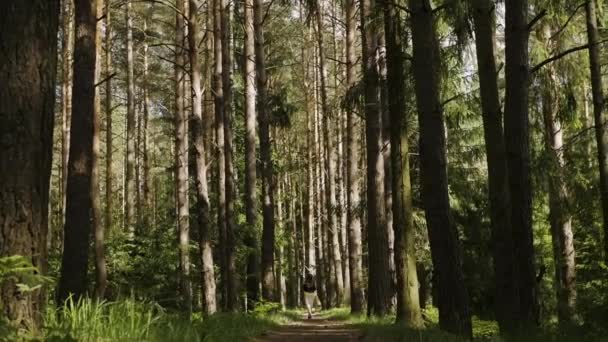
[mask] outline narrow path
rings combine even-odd
[[[258,342],[280,341],[291,342],[313,342],[320,341],[353,342],[358,342],[363,340],[363,334],[358,330],[338,321],[327,320],[315,314],[311,320],[304,317],[300,320],[267,332],[253,341]]]

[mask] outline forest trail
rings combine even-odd
[[[363,333],[360,331],[348,325],[338,321],[326,319],[315,314],[311,320],[305,318],[269,331],[254,340],[256,342],[284,341],[289,342],[308,342],[325,341],[348,342],[363,341]]]

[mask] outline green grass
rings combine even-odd
[[[175,313],[168,312],[157,304],[126,299],[108,303],[85,299],[76,303],[69,299],[62,308],[49,308],[45,316],[43,339],[50,341],[219,341],[244,341],[276,326],[287,323],[296,317],[297,313],[288,311],[284,312],[274,311],[248,314],[238,313],[221,313],[207,317],[202,317],[198,314],[194,314],[191,318]]]
[[[425,329],[412,329],[402,325],[396,325],[394,315],[389,315],[385,317],[368,317],[364,315],[350,315],[350,308],[338,308],[321,312],[321,316],[327,319],[342,321],[364,332],[366,342],[385,341],[430,342],[459,342],[465,340],[457,336],[441,331],[438,326],[438,312],[436,308],[430,308],[422,312],[425,320]],[[608,338],[591,335],[587,332],[581,331],[567,335],[559,334],[554,330],[541,331],[536,335],[515,338],[511,341],[526,342],[564,342],[595,341],[608,342]],[[474,341],[510,341],[499,336],[498,322],[478,319],[475,315],[472,320]]]

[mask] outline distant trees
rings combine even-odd
[[[22,255],[42,272],[46,272],[47,258],[46,244],[49,183],[51,167],[55,97],[57,38],[59,18],[59,0],[18,1],[11,0],[0,2],[0,40],[4,45],[0,66],[0,133],[1,141],[0,147],[0,238],[0,257]],[[36,327],[40,322],[39,313],[44,304],[45,297],[39,292],[29,294],[21,293],[16,287],[15,281],[6,281],[0,287],[1,312],[3,316],[19,326],[27,328]]]

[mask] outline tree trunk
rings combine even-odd
[[[331,121],[330,117],[331,111],[328,101],[327,86],[327,72],[325,55],[323,37],[323,15],[320,1],[316,0],[315,8],[317,27],[317,37],[319,64],[319,74],[321,98],[321,115],[323,119],[323,131],[327,157],[326,202],[328,217],[328,238],[331,242],[331,261],[331,273],[333,285],[335,292],[335,304],[340,307],[343,297],[343,290],[344,286],[343,281],[341,255],[340,250],[338,224],[336,210],[337,206],[336,199],[336,156],[333,145]]]
[[[598,45],[600,38],[598,28],[598,21],[596,13],[595,1],[590,0],[586,2],[586,17],[588,41],[590,45],[589,50],[589,55],[591,74],[591,81],[593,101],[593,106],[597,147],[597,154],[599,167],[601,200],[602,204],[604,245],[603,247],[604,255],[604,259],[608,264],[608,132],[606,129],[606,116],[604,112],[605,104],[601,70],[600,49]]]
[[[192,122],[191,127],[193,135],[194,153],[196,164],[196,185],[197,203],[196,207],[199,238],[199,251],[201,267],[201,290],[203,297],[203,313],[208,314],[216,313],[216,289],[211,238],[210,208],[208,190],[207,169],[203,131],[202,108],[203,95],[201,85],[200,61],[198,51],[198,45],[202,37],[198,15],[198,10],[200,6],[200,0],[189,0],[188,39],[192,90],[193,94],[192,101]]]
[[[225,100],[224,94],[225,88],[223,84],[223,51],[222,46],[224,42],[222,30],[223,6],[223,0],[213,0],[214,26],[214,82],[216,131],[217,186],[217,219],[220,261],[219,259],[221,286],[221,307],[226,310],[227,300],[227,265],[226,234],[226,169],[225,146]]]
[[[220,14],[221,19],[222,57],[222,77],[224,109],[224,139],[225,180],[225,227],[226,231],[225,240],[225,278],[226,296],[225,303],[227,311],[232,311],[236,310],[237,303],[236,282],[236,257],[234,253],[236,241],[235,232],[235,222],[234,205],[236,193],[236,188],[234,172],[233,149],[233,138],[232,127],[233,107],[232,74],[233,56],[231,52],[231,13],[232,9],[229,0],[222,0],[222,6]]]
[[[269,131],[270,119],[267,106],[267,87],[265,53],[264,49],[263,14],[263,0],[254,0],[254,21],[256,66],[258,98],[258,115],[262,180],[263,212],[262,260],[261,262],[262,274],[262,297],[267,300],[276,300],[275,295],[275,283],[273,273],[275,236],[273,187],[273,173],[272,150]]]
[[[95,297],[101,300],[104,298],[107,281],[107,273],[105,255],[105,236],[104,226],[101,221],[102,216],[101,207],[101,199],[99,175],[101,120],[101,103],[100,88],[95,86],[95,95],[93,125],[93,139],[92,143],[93,151],[91,179],[92,221],[95,239],[95,270],[96,278]],[[101,65],[102,47],[103,21],[98,20],[96,26],[96,56],[95,85],[101,81]],[[101,16],[104,11],[104,0],[96,0],[96,6],[97,16]]]
[[[135,228],[135,192],[136,188],[135,175],[135,163],[136,153],[135,149],[136,143],[136,115],[135,110],[134,59],[133,36],[132,0],[126,0],[127,44],[126,42],[127,52],[127,103],[126,150],[126,173],[124,197],[125,209],[125,226],[130,238],[134,238]]]
[[[112,169],[113,155],[112,114],[112,82],[110,76],[112,72],[112,33],[111,10],[111,1],[106,0],[105,7],[106,14],[105,37],[105,47],[106,53],[105,64],[107,80],[105,86],[105,104],[106,126],[106,149],[105,172],[106,176],[105,191],[106,202],[105,205],[105,230],[108,235],[111,234],[113,221],[113,173]]]
[[[569,195],[565,179],[566,165],[564,153],[563,132],[564,128],[559,118],[559,95],[560,87],[555,64],[545,66],[541,76],[542,83],[542,109],[545,132],[544,137],[550,163],[548,178],[549,186],[549,216],[555,265],[555,286],[557,302],[557,311],[560,327],[566,329],[572,327],[576,317],[575,256],[572,227],[572,217],[568,209]],[[543,39],[551,50],[557,48],[550,38],[554,33],[549,24],[545,23],[543,27]]]
[[[513,306],[509,313],[501,330],[508,334],[528,332],[536,326],[538,312],[537,305],[537,286],[535,276],[531,202],[530,147],[529,139],[528,94],[529,85],[528,50],[529,31],[528,26],[528,0],[511,0],[505,4],[506,9],[505,52],[505,79],[506,83],[504,128],[510,200],[513,247],[512,251],[514,272],[513,279],[516,297],[509,299]]]
[[[69,141],[70,129],[70,117],[72,109],[73,70],[72,69],[74,41],[74,5],[73,0],[64,0],[62,3],[63,8],[62,29],[63,33],[62,48],[62,137],[61,135],[62,143],[61,192],[60,200],[61,202],[61,218],[60,222],[62,229],[65,221],[67,177],[70,140]],[[59,235],[63,240],[63,233]]]
[[[245,245],[248,249],[247,262],[247,274],[246,278],[247,298],[253,308],[259,300],[259,260],[257,236],[257,198],[256,188],[257,178],[256,167],[257,163],[256,148],[256,91],[255,84],[256,80],[255,61],[255,42],[253,16],[253,0],[244,0],[245,37],[244,50],[244,67],[245,101],[245,125],[246,129],[245,142],[245,204],[247,228],[245,239]]]
[[[384,185],[384,161],[382,151],[382,114],[379,93],[380,81],[377,62],[377,55],[381,33],[374,22],[375,14],[380,12],[380,7],[375,0],[361,0],[361,11],[363,50],[363,72],[366,125],[367,167],[368,249],[369,254],[368,261],[369,268],[368,285],[368,315],[374,315],[383,316],[389,313],[391,290],[388,255],[389,251],[386,230],[386,225]]]
[[[186,63],[184,56],[185,51],[183,46],[185,27],[184,18],[181,13],[176,13],[176,19],[175,40],[176,48],[174,73],[175,71],[175,113],[176,157],[177,201],[178,223],[179,263],[180,270],[179,275],[179,286],[182,304],[183,307],[189,314],[192,309],[192,290],[190,280],[189,235],[190,228],[189,221],[189,198],[188,194],[189,186],[188,181],[189,177],[188,138],[188,117],[184,108],[185,87],[183,81],[185,77],[183,67]],[[184,12],[184,0],[178,0],[176,4],[179,11]]]
[[[354,315],[363,311],[363,291],[362,246],[361,226],[360,187],[359,154],[360,144],[359,129],[360,121],[355,113],[354,108],[347,108],[346,116],[347,120],[347,161],[346,165],[347,171],[347,214],[348,244],[351,298],[351,311]],[[356,60],[356,38],[357,24],[355,0],[345,0],[346,39],[346,82],[349,91],[353,91],[357,83]]]
[[[324,246],[323,235],[323,174],[321,162],[323,157],[321,146],[321,139],[319,118],[317,86],[317,79],[313,63],[313,96],[314,114],[313,123],[314,127],[315,171],[315,210],[316,218],[315,222],[316,228],[316,249],[315,253],[317,258],[316,262],[317,268],[317,288],[319,301],[323,304],[321,305],[326,308],[327,300],[330,294],[326,294],[326,287],[324,282],[329,278],[326,277],[327,251]]]
[[[435,285],[438,291],[439,324],[443,330],[467,337],[472,337],[471,318],[468,305],[468,297],[463,277],[457,229],[452,222],[448,191],[447,158],[445,126],[442,106],[440,102],[440,54],[430,0],[409,0],[409,6],[412,12],[411,19],[413,50],[413,66],[420,133],[420,167],[422,186],[422,195],[434,269]]]
[[[0,146],[0,216],[0,257],[20,255],[26,258],[44,274],[46,270],[46,242],[48,218],[49,184],[51,169],[57,52],[57,36],[60,10],[59,1],[54,0],[24,1],[0,1],[0,39],[3,43],[3,56],[15,58],[3,58],[0,68],[0,134],[3,142]],[[17,289],[15,281],[5,281],[0,287],[1,315],[17,326],[26,329],[34,329],[40,324],[45,298],[44,293],[36,292],[30,294],[22,293]]]
[[[277,235],[280,237],[276,252],[276,258],[275,275],[278,301],[284,311],[286,302],[286,291],[284,263],[283,258],[284,252],[284,248],[283,244],[285,240],[285,224],[283,219],[284,217],[283,213],[285,201],[284,202],[283,181],[283,175],[279,174],[277,176],[278,189],[277,194],[277,219],[276,223]],[[275,135],[275,141],[278,140],[276,134]]]
[[[477,61],[479,73],[480,92],[488,171],[488,187],[490,203],[490,213],[493,247],[493,260],[495,279],[495,287],[494,292],[496,317],[501,327],[505,325],[511,301],[514,295],[512,250],[513,246],[511,231],[508,185],[506,170],[506,155],[502,123],[502,112],[499,95],[495,54],[496,37],[495,28],[495,12],[494,4],[489,0],[474,0],[473,16],[476,42]]]
[[[396,314],[396,321],[412,327],[422,327],[423,323],[419,300],[415,252],[415,230],[413,219],[412,193],[410,177],[408,131],[406,115],[405,90],[405,38],[400,35],[402,31],[398,10],[394,7],[385,2],[384,7],[384,20],[386,39],[388,106],[390,122],[390,135],[392,183],[392,205],[394,232],[394,258],[396,277],[396,295],[397,299]]]
[[[96,8],[95,1],[81,0],[75,0],[75,39],[73,72],[75,76],[72,102],[71,129],[70,137],[71,145],[68,166],[64,252],[62,257],[61,270],[57,293],[57,302],[62,303],[72,294],[75,301],[84,296],[87,289],[87,273],[89,245],[91,233],[91,221],[92,197],[91,198],[93,154],[95,80],[96,58]]]
[[[140,218],[144,229],[150,229],[150,221],[149,216],[152,214],[151,207],[152,198],[151,193],[151,181],[149,141],[148,135],[149,117],[149,86],[148,75],[149,71],[148,58],[148,53],[149,45],[147,39],[147,24],[148,18],[145,16],[143,26],[144,33],[145,35],[143,45],[143,83],[142,87],[143,97],[143,116],[141,126],[141,145],[142,158],[141,162],[142,174],[141,186],[142,190],[142,197],[143,201],[142,205],[143,209],[143,216]]]

